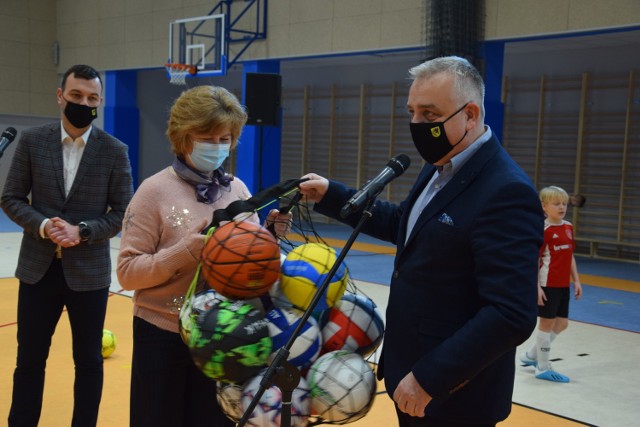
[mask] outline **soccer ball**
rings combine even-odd
[[[306,243],[295,248],[288,254],[283,262],[279,287],[281,291],[291,302],[297,308],[304,310],[308,308],[317,290],[324,282],[327,275],[337,260],[336,251],[327,245],[319,243]],[[319,312],[333,306],[343,295],[348,281],[348,273],[345,264],[341,263],[325,292],[313,312]]]
[[[114,352],[116,348],[117,340],[115,334],[109,330],[103,329],[102,343],[102,347],[101,352],[103,358],[108,358]]]
[[[191,301],[185,302],[180,311],[179,318],[179,326],[180,334],[184,343],[190,347],[191,331],[195,324],[197,317],[201,314],[205,312],[213,306],[221,301],[226,300],[227,299],[212,289],[211,289],[197,293],[197,294],[192,297]]]
[[[356,421],[366,415],[372,406],[377,386],[374,373],[362,356],[356,353],[345,351],[334,351],[321,356],[312,364],[306,377],[311,391],[311,413],[325,420],[336,423],[344,423]]]
[[[189,348],[193,360],[197,367],[207,376],[213,379],[236,383],[244,381],[256,374],[265,366],[272,349],[272,343],[268,333],[268,326],[263,314],[253,306],[242,301],[225,300],[218,303],[199,315],[190,332]]]
[[[299,369],[303,369],[309,366],[319,355],[322,343],[322,338],[317,321],[313,317],[309,317],[299,334],[294,341],[290,350],[289,356],[287,360],[294,366]],[[284,347],[289,340],[302,319],[303,314],[300,310],[294,309],[274,308],[265,315],[268,321],[269,333],[272,339],[273,347],[272,359],[280,348]]]
[[[384,321],[375,303],[369,298],[362,295],[347,293],[331,308],[323,313],[321,319],[323,343],[322,353],[327,353],[336,350],[345,350],[359,353],[365,357],[374,352],[382,341],[384,330]]]
[[[232,383],[217,381],[217,401],[220,407],[227,417],[235,423],[238,423],[244,413],[241,402],[243,388],[241,385]]]
[[[282,393],[280,389],[273,385],[265,390],[249,419],[247,424],[256,427],[276,427],[280,426],[282,406]],[[291,426],[306,426],[308,422],[308,418],[310,410],[309,387],[306,380],[301,377],[298,386],[292,391],[291,412]],[[258,391],[265,372],[264,370],[257,376],[248,381],[244,386],[241,400],[243,411],[247,410],[251,402]]]

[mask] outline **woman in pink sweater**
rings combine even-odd
[[[224,88],[212,86],[198,86],[183,92],[172,107],[166,133],[176,156],[172,165],[145,180],[136,192],[125,214],[117,270],[119,282],[124,289],[134,290],[133,348],[130,411],[130,426],[218,426],[233,425],[223,414],[216,401],[216,383],[204,375],[192,362],[187,346],[183,343],[178,331],[178,315],[188,288],[193,278],[203,249],[205,236],[201,232],[211,223],[213,212],[239,199],[247,199],[251,196],[245,184],[239,179],[225,173],[221,165],[236,146],[247,116],[238,99]],[[289,218],[272,210],[267,220],[276,220],[276,232],[283,232]],[[248,220],[258,223],[258,216],[254,213]]]

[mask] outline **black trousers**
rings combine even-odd
[[[428,416],[422,417],[414,417],[400,411],[396,405],[395,407],[398,418],[399,426],[402,427],[495,427],[496,423],[490,424],[468,424],[454,423],[432,418]]]
[[[215,381],[205,376],[193,363],[187,347],[183,342],[179,334],[163,330],[138,317],[133,317],[133,333],[134,341],[132,363],[130,411],[130,427],[154,427],[161,426],[184,427],[231,427],[235,425],[224,415],[217,402]]]
[[[17,337],[18,343],[17,364],[14,372],[12,402],[9,417],[9,426],[37,426],[41,413],[45,376],[45,369],[52,338],[64,308],[66,307],[72,333],[73,356],[75,367],[73,427],[88,427],[96,425],[103,386],[103,359],[101,354],[102,338],[109,288],[84,292],[73,291],[69,289],[64,277],[61,260],[54,259],[49,269],[40,282],[33,284],[19,283]],[[68,393],[62,389],[60,393]]]

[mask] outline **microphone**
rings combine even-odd
[[[340,216],[345,218],[363,208],[369,201],[377,196],[387,184],[405,172],[411,163],[410,158],[405,154],[401,154],[389,160],[386,166],[376,177],[369,181],[353,196],[349,200],[341,209]]]
[[[0,158],[3,156],[4,152],[9,145],[15,138],[17,134],[17,130],[16,129],[12,127],[8,127],[2,134],[0,137]]]

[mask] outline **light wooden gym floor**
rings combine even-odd
[[[504,427],[545,426],[577,426],[584,425],[620,427],[637,426],[640,418],[640,394],[638,387],[640,368],[637,363],[640,356],[640,324],[634,331],[600,326],[596,322],[572,321],[568,329],[554,344],[554,367],[571,378],[571,384],[558,384],[534,379],[532,368],[517,366],[513,411],[509,418],[499,425]],[[128,426],[129,385],[131,345],[131,300],[127,293],[121,291],[114,273],[105,326],[117,335],[118,345],[113,355],[105,361],[105,381],[98,426]],[[16,308],[18,281],[13,277],[21,233],[0,233],[0,348],[4,349],[0,354],[0,425],[5,425],[11,399],[12,376],[16,358]],[[63,315],[55,334],[48,363],[41,426],[62,426],[70,424],[72,404],[73,364],[71,354],[71,337],[67,318]],[[384,391],[383,384],[379,384],[378,393],[372,409],[367,416],[351,425],[356,426],[386,427],[396,425],[394,408],[391,401]],[[387,285],[356,281],[358,287],[374,299],[384,313],[386,305]],[[619,285],[635,294],[640,291],[640,274],[637,280],[622,280],[593,276],[593,281]],[[115,237],[112,242],[112,257],[115,261],[120,241]],[[610,300],[602,303],[624,306],[628,302]],[[372,259],[371,269],[380,268]],[[529,347],[530,340],[518,350]],[[632,311],[637,312],[640,306],[633,306]],[[364,246],[362,250],[377,250]]]

